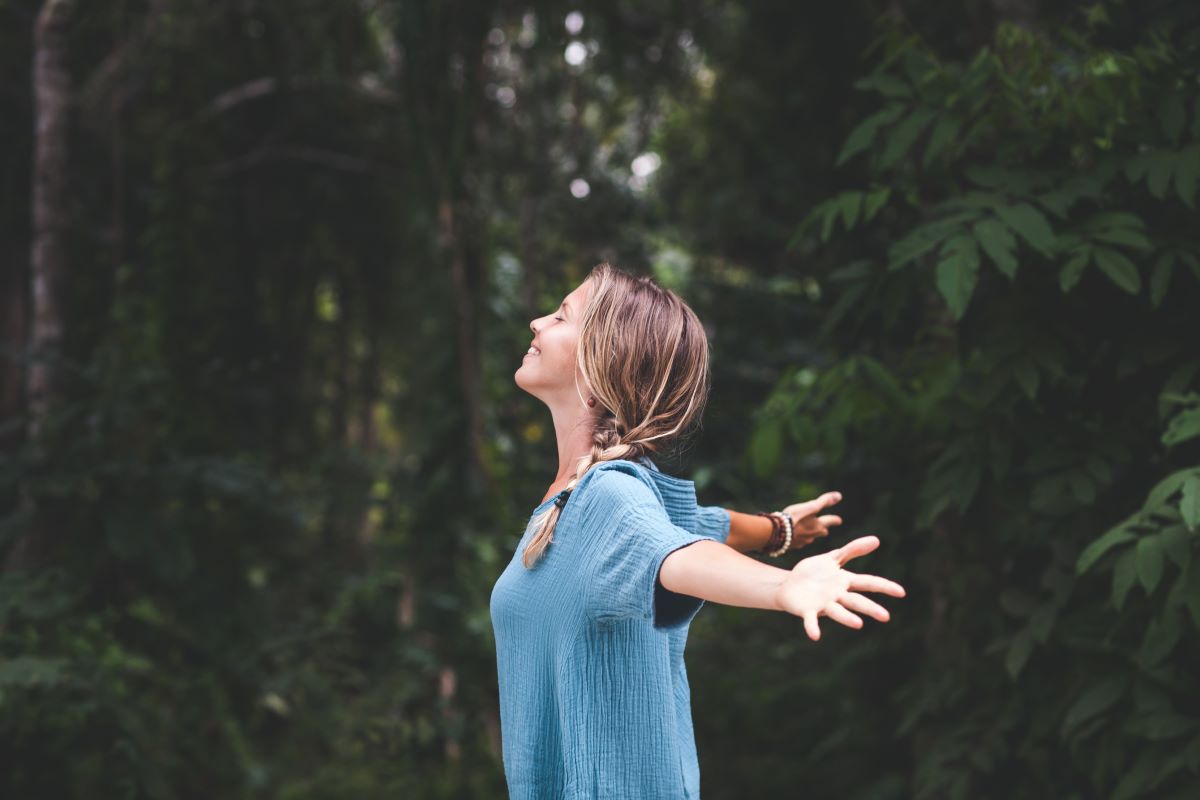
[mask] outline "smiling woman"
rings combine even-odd
[[[708,343],[700,320],[676,293],[602,263],[551,314],[531,321],[534,338],[513,380],[548,405],[554,421],[559,461],[557,476],[532,514],[514,556],[493,587],[490,607],[497,649],[504,764],[511,799],[544,798],[699,798],[699,772],[683,653],[688,624],[706,600],[743,607],[786,611],[802,618],[811,639],[820,638],[816,617],[823,615],[854,628],[864,624],[849,608],[886,622],[889,613],[857,589],[903,596],[903,588],[886,579],[845,571],[844,563],[879,546],[876,537],[861,537],[836,550],[800,561],[790,572],[747,557],[725,544],[736,512],[698,505],[693,482],[663,474],[650,457],[699,422],[710,388]]]

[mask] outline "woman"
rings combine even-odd
[[[550,406],[557,438],[559,473],[533,515],[511,561],[493,588],[490,604],[497,649],[504,766],[511,800],[674,800],[699,797],[699,776],[683,652],[688,625],[705,600],[734,606],[785,611],[800,617],[811,640],[819,639],[819,615],[856,629],[864,624],[855,611],[885,622],[889,612],[859,591],[904,596],[903,587],[887,579],[845,571],[845,562],[875,550],[880,540],[870,535],[782,570],[741,554],[726,542],[735,541],[747,551],[763,545],[773,528],[768,518],[697,505],[693,482],[662,474],[649,457],[700,419],[710,385],[706,334],[694,313],[673,291],[600,263],[551,315],[532,321],[533,342],[514,378],[519,386]],[[833,493],[775,514],[786,542],[772,552],[803,545],[841,519],[815,513],[841,496]]]

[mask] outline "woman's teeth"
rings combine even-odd
[[[527,354],[538,354],[541,352],[535,347],[532,346],[528,349]]]

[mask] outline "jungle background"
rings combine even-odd
[[[854,631],[826,622],[818,645],[791,616],[708,605],[692,624],[687,655],[705,798],[1186,798],[1200,785],[1200,222],[1200,10],[1194,2],[906,1],[879,2],[291,0],[0,0],[0,797],[9,798],[504,798],[489,593],[556,468],[548,412],[513,383],[535,317],[547,313],[600,260],[660,279],[696,308],[712,341],[713,390],[703,425],[658,463],[696,481],[701,502],[753,512],[841,490],[843,527],[779,565],[868,533],[883,541],[857,568],[895,578],[909,589],[888,623]]]

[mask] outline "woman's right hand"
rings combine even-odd
[[[864,622],[854,611],[867,615],[881,622],[888,621],[890,614],[884,607],[862,595],[859,591],[879,592],[897,597],[905,596],[905,589],[897,583],[879,576],[853,573],[842,568],[851,559],[869,553],[879,547],[880,541],[875,535],[858,538],[835,550],[803,559],[797,563],[777,589],[776,599],[779,609],[803,618],[807,634],[814,642],[821,637],[817,620],[819,616],[824,615],[848,627],[861,628]]]

